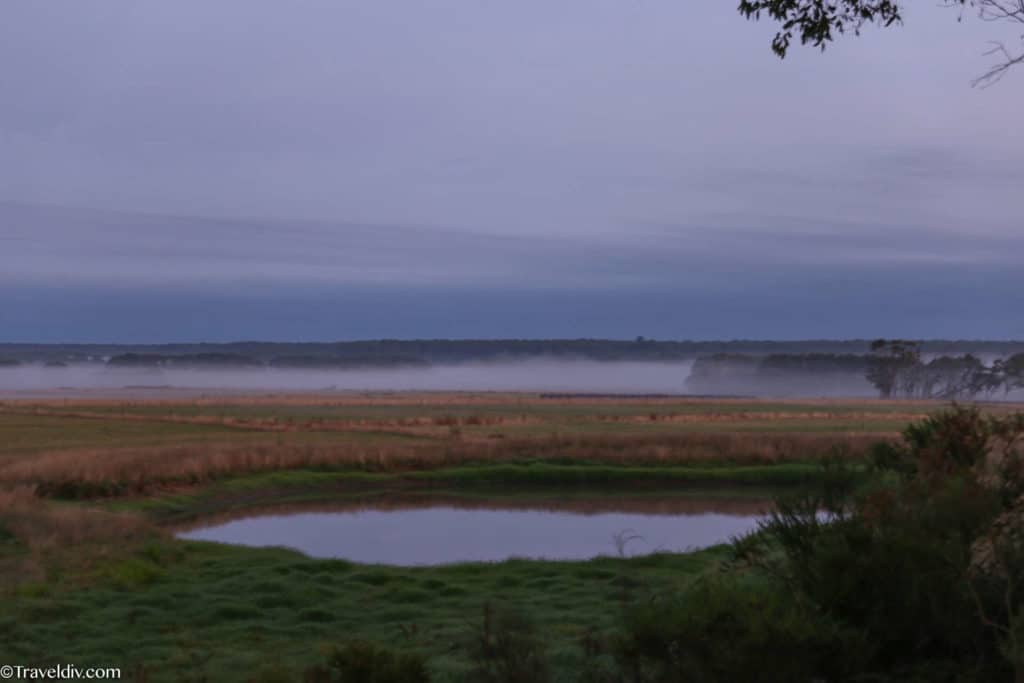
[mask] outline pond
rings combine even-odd
[[[603,556],[632,556],[664,551],[677,552],[698,549],[729,541],[733,537],[752,530],[771,504],[765,501],[686,500],[662,500],[628,504],[590,500],[564,504],[520,503],[515,505],[496,503],[454,504],[450,502],[395,505],[365,505],[355,509],[291,511],[254,515],[180,532],[180,538],[253,546],[284,546],[317,558],[339,558],[357,562],[406,566],[429,565],[474,561],[500,561],[512,558],[579,560]]]

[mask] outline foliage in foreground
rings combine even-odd
[[[424,656],[408,652],[398,652],[364,641],[355,641],[336,648],[328,655],[326,663],[307,670],[304,677],[305,683],[429,683],[430,677]]]
[[[472,635],[469,651],[473,664],[468,680],[478,683],[543,683],[551,679],[544,653],[544,642],[528,614],[507,607],[497,610],[489,603],[484,605],[482,625]]]
[[[854,497],[840,477],[826,491],[782,501],[756,535],[737,541],[737,570],[746,564],[759,571],[739,571],[702,581],[681,596],[661,599],[631,610],[619,649],[620,681],[1010,681],[1024,676],[1024,599],[1018,593],[1024,579],[1024,416],[986,418],[973,409],[955,408],[907,428],[902,444],[879,446],[875,459],[881,484]]]

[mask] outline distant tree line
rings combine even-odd
[[[989,365],[971,353],[958,356],[939,356],[927,361],[922,358],[921,344],[915,341],[879,339],[872,343],[865,376],[882,398],[930,398],[951,400],[1008,393],[1024,387],[1024,353],[1018,353],[1004,359],[996,359]]]
[[[33,363],[52,360],[68,363],[97,363],[114,357],[130,355],[145,356],[148,362],[156,355],[174,364],[184,355],[197,365],[219,357],[241,357],[260,364],[310,363],[314,357],[327,364],[353,363],[365,364],[371,359],[383,363],[398,359],[436,364],[514,360],[533,358],[580,359],[600,361],[639,361],[662,362],[688,361],[717,354],[747,354],[755,356],[864,355],[872,340],[826,340],[780,341],[746,340],[716,341],[660,340],[640,336],[630,340],[588,339],[423,339],[403,340],[387,339],[341,342],[306,342],[298,343],[254,342],[171,344],[0,344],[0,356]],[[1024,342],[989,341],[927,340],[920,345],[923,353],[948,355],[969,353],[1003,357],[1024,352]]]
[[[192,369],[215,368],[258,368],[263,367],[309,369],[374,367],[417,366],[428,365],[422,359],[412,356],[390,355],[334,357],[328,356],[290,356],[274,357],[265,362],[261,359],[238,354],[220,353],[207,353],[172,355],[127,353],[111,357],[107,362],[108,366],[126,368],[177,368]]]
[[[269,367],[282,368],[335,368],[340,369],[366,367],[422,367],[430,365],[426,360],[412,355],[392,354],[352,356],[333,357],[306,355],[273,357],[268,363]]]
[[[878,395],[883,397],[951,399],[994,396],[1024,389],[1024,342],[866,340],[779,342],[753,341],[661,341],[640,337],[628,341],[595,339],[553,340],[385,340],[327,343],[287,343],[243,342],[224,344],[115,345],[58,345],[0,344],[0,369],[30,362],[59,367],[67,364],[104,362],[118,368],[273,368],[334,369],[420,367],[467,362],[499,362],[534,359],[663,362],[694,361],[685,388],[694,393],[748,395]],[[1000,359],[984,362],[981,356]]]
[[[107,363],[109,366],[134,368],[147,367],[253,367],[263,365],[258,360],[237,354],[225,353],[202,353],[181,355],[142,354],[134,353],[127,353],[111,357]]]
[[[780,395],[841,394],[877,392],[881,398],[909,398],[950,400],[1005,395],[1012,391],[1024,389],[1024,353],[1020,352],[988,363],[972,353],[925,356],[921,342],[899,340],[877,340],[871,344],[869,353],[851,354],[812,353],[759,355],[720,353],[702,357],[694,361],[686,388],[699,393],[716,393]]]

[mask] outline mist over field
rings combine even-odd
[[[27,391],[113,389],[180,388],[184,389],[274,391],[404,391],[511,391],[613,393],[686,393],[685,383],[692,365],[690,361],[665,363],[645,362],[603,362],[580,360],[550,360],[538,359],[506,362],[476,362],[426,367],[319,369],[252,368],[240,369],[116,368],[103,365],[72,365],[65,367],[48,367],[29,365],[0,369],[0,395]]]
[[[724,374],[711,378],[692,375],[694,361],[653,362],[550,359],[526,359],[510,361],[472,362],[426,366],[297,369],[265,367],[245,368],[123,368],[97,364],[82,364],[54,367],[32,364],[0,369],[0,398],[57,392],[70,395],[76,392],[107,391],[150,393],[165,390],[195,390],[216,392],[313,391],[467,391],[637,394],[801,398],[876,398],[878,393],[863,376],[851,373],[823,373],[817,376],[790,374],[763,377]],[[1024,400],[1024,392],[1016,391],[990,397],[995,400]]]

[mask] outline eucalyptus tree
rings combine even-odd
[[[781,25],[772,42],[772,50],[780,57],[785,57],[794,39],[805,45],[809,44],[823,50],[838,37],[848,34],[859,35],[862,29],[869,26],[886,27],[902,24],[905,0],[740,0],[739,12],[749,19],[759,19],[764,16]],[[1024,32],[1024,0],[941,0],[938,6],[959,10],[959,20],[965,11],[973,11],[982,21],[1017,23]],[[988,85],[999,80],[1014,66],[1024,62],[1024,34],[1019,45],[1010,45],[997,41],[992,42],[986,54],[995,58],[993,65],[973,81],[974,85]]]

